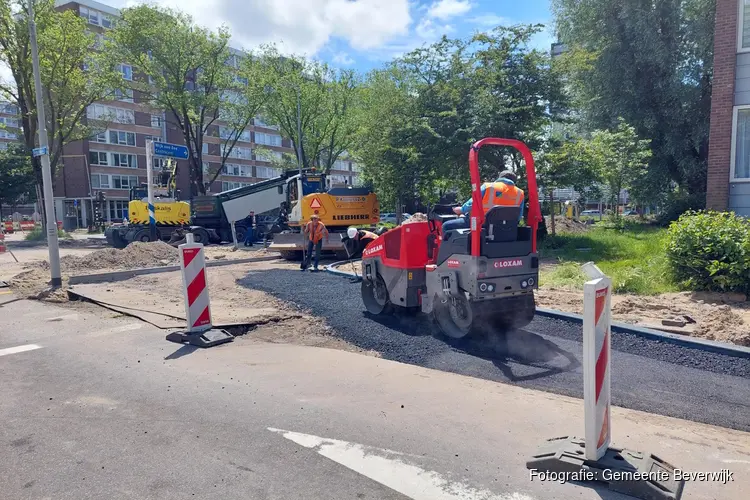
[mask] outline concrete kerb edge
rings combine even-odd
[[[691,337],[684,337],[679,335],[666,332],[660,332],[655,330],[613,321],[611,327],[614,332],[631,334],[656,341],[661,341],[679,345],[685,347],[737,357],[746,358],[750,359],[750,348],[708,340]],[[583,318],[581,315],[544,308],[537,308],[536,312],[538,315],[582,324]]]
[[[682,336],[627,324],[613,321],[611,325],[612,331],[620,333],[627,333],[646,338],[650,340],[667,342],[685,347],[737,357],[750,359],[750,348],[708,340]],[[573,322],[583,324],[583,317],[578,314],[543,308],[537,308],[535,313],[541,316]],[[354,273],[336,269],[333,267],[347,263],[347,261],[341,261],[326,266],[325,270],[332,274],[347,277],[355,277]]]
[[[71,276],[68,281],[69,285],[84,284],[88,284],[126,280],[136,276],[178,271],[180,270],[180,266],[163,266],[165,267],[147,268],[118,271],[113,272],[75,276]],[[218,267],[237,264],[249,263],[276,260],[280,258],[279,256],[269,256],[265,257],[257,257],[241,259],[214,261],[207,262],[205,267]]]
[[[325,271],[338,276],[351,277],[359,277],[355,273],[341,270],[335,268],[335,267],[346,264],[350,261],[340,261],[325,266]]]

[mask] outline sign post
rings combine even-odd
[[[611,363],[611,281],[594,263],[590,262],[581,266],[591,280],[584,284],[583,347],[584,416],[585,438],[565,436],[547,440],[526,464],[530,471],[558,477],[564,475],[569,481],[606,483],[610,490],[645,500],[679,500],[682,496],[685,480],[675,475],[676,467],[653,454],[610,446],[611,426],[611,395],[610,391]]]
[[[149,223],[150,233],[150,241],[155,241],[160,238],[157,237],[154,200],[153,195],[153,156],[187,160],[189,156],[189,152],[186,146],[168,143],[158,142],[148,140],[146,146],[147,179]]]
[[[186,233],[186,243],[179,245],[180,263],[183,285],[187,326],[186,330],[171,333],[166,336],[167,340],[179,343],[187,343],[200,347],[210,347],[232,341],[234,337],[224,330],[213,329],[212,324],[208,286],[203,245],[195,242],[193,233]]]

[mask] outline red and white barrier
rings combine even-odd
[[[1,231],[0,233],[0,253],[5,253],[7,249],[5,243],[5,233],[4,235]]]
[[[611,280],[606,277],[600,277],[584,284],[583,349],[584,396],[585,418],[585,455],[588,460],[598,460],[605,454],[610,443],[610,407],[611,401],[610,378],[611,312]]]
[[[206,277],[204,252],[202,244],[193,242],[193,234],[187,234],[187,243],[179,245],[180,257],[184,296],[186,309],[187,329],[188,333],[196,333],[212,329],[209,296]]]

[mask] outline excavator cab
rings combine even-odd
[[[469,159],[472,187],[472,211],[469,218],[469,228],[443,231],[443,223],[456,217],[450,206],[436,206],[430,210],[427,221],[405,224],[389,231],[368,245],[363,253],[361,291],[364,305],[370,314],[384,314],[398,307],[417,310],[432,315],[443,333],[450,338],[462,338],[473,332],[486,332],[526,326],[535,314],[534,290],[538,288],[539,263],[536,246],[536,231],[541,218],[533,158],[525,144],[516,140],[488,138],[477,142],[470,148]],[[485,214],[482,205],[478,161],[479,150],[485,145],[508,146],[518,149],[524,157],[527,172],[529,212],[524,225],[519,224],[519,207],[495,206]]]

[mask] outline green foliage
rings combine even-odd
[[[468,151],[473,142],[484,137],[505,137],[525,140],[533,150],[541,143],[544,127],[549,124],[548,103],[562,98],[560,82],[550,68],[548,55],[528,48],[530,38],[540,30],[540,26],[497,27],[493,32],[478,34],[467,40],[442,40],[404,55],[385,68],[369,74],[362,92],[362,110],[359,117],[359,139],[353,149],[364,165],[365,172],[387,204],[416,197],[434,201],[449,188],[458,188],[461,197],[468,197],[469,191]],[[522,161],[514,151],[504,148],[484,148],[481,153],[480,166],[482,179],[493,179],[508,165],[513,165],[523,182]]]
[[[301,162],[304,168],[315,166],[328,173],[335,162],[351,147],[356,129],[355,115],[358,98],[358,81],[354,72],[346,70],[336,70],[323,63],[298,56],[281,56],[274,47],[265,47],[263,54],[263,61],[268,77],[267,84],[271,94],[265,108],[267,119],[278,126],[283,134],[292,140],[296,158],[300,148],[302,155]],[[301,137],[298,132],[298,103]]]
[[[24,239],[27,241],[35,241],[39,242],[46,241],[47,235],[45,231],[38,227],[29,232],[25,234]],[[70,234],[58,228],[58,238],[65,239],[71,239],[72,237]]]
[[[666,250],[668,262],[675,279],[681,286],[693,290],[750,292],[750,222],[746,219],[729,212],[702,211],[704,212],[687,212],[669,226]]]
[[[109,34],[111,41],[106,46],[121,58],[133,65],[134,71],[146,75],[148,79],[128,81],[129,88],[138,91],[153,107],[166,110],[166,120],[180,130],[189,149],[189,163],[192,194],[205,194],[206,188],[218,175],[244,129],[251,121],[266,99],[266,82],[261,64],[248,54],[240,63],[230,64],[229,31],[223,27],[214,32],[196,25],[191,17],[181,12],[150,5],[140,5],[123,10],[115,28]],[[219,118],[227,123],[222,134],[215,125],[210,132],[223,140],[218,154],[222,159],[221,165],[208,174],[208,179],[204,180],[203,157],[204,139],[210,128]]]
[[[675,290],[668,268],[664,250],[666,233],[664,229],[646,225],[633,223],[628,225],[623,231],[597,227],[583,234],[559,234],[553,237],[548,236],[540,246],[540,254],[543,259],[556,258],[559,263],[551,268],[543,266],[540,278],[542,285],[581,288],[586,279],[580,268],[581,263],[593,261],[612,279],[614,292],[619,293],[632,293],[642,295],[651,295]]]
[[[55,12],[53,0],[41,0],[34,3],[39,52],[41,81],[44,88],[44,101],[52,174],[53,178],[65,144],[87,138],[107,125],[103,122],[84,120],[89,105],[93,102],[113,97],[114,90],[122,80],[116,69],[117,60],[108,50],[96,50],[96,37],[87,27],[87,22],[74,11]],[[0,81],[0,98],[8,99],[20,108],[24,145],[30,150],[36,146],[37,131],[36,101],[29,36],[28,4],[26,0],[0,0],[0,63],[9,66],[13,81]],[[41,165],[38,159],[32,159],[37,182],[41,185]],[[97,71],[87,71],[83,69],[86,64]]]
[[[634,127],[639,137],[652,139],[653,156],[640,189],[649,200],[672,190],[672,181],[689,194],[705,193],[713,56],[713,42],[716,0],[657,0],[650,2],[635,2],[628,0],[553,0],[552,5],[560,40],[570,49],[559,61],[560,70],[567,75],[575,108],[585,130],[608,129],[616,125],[615,118],[622,117]]]
[[[0,150],[0,204],[14,205],[22,201],[34,201],[35,195],[35,178],[31,162],[31,158],[24,146],[19,143],[11,144],[6,150]]]

